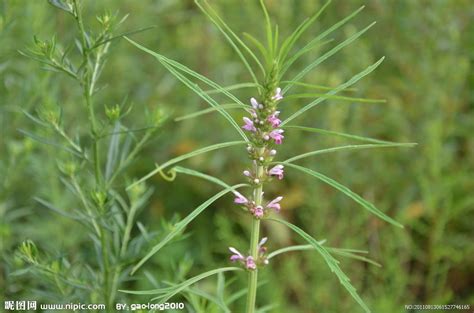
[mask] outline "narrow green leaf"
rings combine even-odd
[[[337,263],[340,263],[316,240],[311,236],[305,232],[300,228],[293,224],[283,220],[274,218],[269,218],[268,220],[274,221],[284,225],[291,229],[299,235],[310,244],[314,247],[314,248],[323,258],[330,269],[338,278],[340,282],[345,288],[349,293],[364,310],[365,312],[370,313],[371,311],[357,293],[355,287],[350,283],[350,279],[346,276]]]
[[[264,58],[266,62],[267,65],[271,64],[270,56],[269,53],[262,43],[255,38],[255,37],[248,33],[244,32],[243,35],[245,37],[252,43],[253,43],[260,52]]]
[[[361,79],[372,72],[374,70],[381,64],[385,57],[383,57],[372,65],[368,67],[364,70],[354,76],[346,82],[340,85],[331,91],[326,94],[328,95],[333,95],[344,89],[353,85]],[[283,126],[295,118],[299,116],[308,110],[325,100],[325,98],[318,98],[297,111],[291,115],[291,116],[281,123],[281,126]]]
[[[128,190],[134,186],[150,178],[158,173],[163,171],[165,168],[189,158],[208,152],[219,149],[237,145],[246,144],[246,141],[233,141],[231,142],[219,143],[199,149],[193,151],[179,156],[170,160],[159,166],[148,174],[143,177],[137,181],[128,186],[127,189]]]
[[[303,131],[312,132],[321,134],[326,135],[339,137],[357,140],[359,141],[376,143],[381,144],[394,144],[397,142],[386,141],[372,138],[354,135],[340,132],[326,130],[318,128],[314,128],[301,126],[285,126],[284,129],[295,129]],[[406,144],[410,144],[415,145],[415,143],[403,143]]]
[[[204,100],[212,106],[214,107],[218,106],[218,103],[201,89],[198,85],[192,82],[186,77],[175,70],[174,67],[198,79],[202,82],[220,91],[238,104],[246,105],[228,91],[224,90],[221,86],[204,76],[175,61],[144,47],[130,39],[125,37],[127,40],[138,48],[156,57],[161,64],[177,78]],[[225,110],[218,110],[225,117],[244,139],[248,141],[247,137],[240,127]]]
[[[200,9],[211,21],[218,29],[223,35],[241,59],[255,83],[258,84],[258,80],[255,74],[255,73],[242,52],[232,39],[224,30],[221,26],[211,15],[199,2],[199,0],[195,0],[196,5],[200,8]]]
[[[151,25],[153,26],[150,26],[142,28],[135,30],[129,31],[104,40],[96,43],[90,48],[91,50],[100,46],[108,42],[110,42],[127,36],[132,35],[146,31],[157,27],[155,25]]]
[[[243,269],[242,268],[234,267],[225,267],[223,268],[215,269],[196,276],[176,286],[176,288],[171,292],[166,293],[165,295],[152,299],[152,301],[154,300],[158,300],[159,298],[160,303],[165,303],[175,295],[177,294],[189,286],[196,283],[197,282],[210,276],[220,273],[232,271],[243,271]]]
[[[22,109],[21,110],[23,114],[24,114],[30,119],[34,122],[44,127],[50,127],[50,125],[35,117],[26,111]]]
[[[201,213],[210,205],[215,201],[221,197],[229,192],[233,191],[238,188],[248,186],[247,184],[239,184],[227,188],[221,191],[206,201],[198,207],[187,216],[179,222],[175,224],[173,229],[170,233],[151,249],[151,251],[135,265],[131,273],[133,274],[150,258],[155,254],[175,237],[183,231],[185,227]]]
[[[284,161],[284,163],[291,163],[297,160],[316,155],[334,152],[344,150],[351,150],[368,149],[375,148],[398,147],[411,147],[416,144],[410,143],[391,143],[389,144],[371,144],[351,145],[347,145],[318,150],[313,151],[301,154],[290,158]]]
[[[208,6],[209,10],[214,16],[217,20],[217,21],[213,23],[219,22],[231,35],[253,59],[257,65],[258,65],[261,70],[263,75],[265,75],[265,70],[260,61],[249,47],[239,38],[218,14],[209,4],[206,0],[204,0],[205,4]]]
[[[208,94],[211,94],[222,93],[222,90],[228,91],[241,89],[244,88],[261,88],[261,85],[253,83],[239,83],[241,84],[236,84],[228,86],[222,87],[219,89],[215,89],[207,90],[203,91]]]
[[[285,84],[301,86],[306,87],[312,89],[328,90],[329,91],[334,89],[334,87],[332,87],[320,85],[306,83],[294,81],[288,80],[290,81],[281,81],[281,84]],[[353,88],[348,88],[344,90],[347,91],[354,91],[357,89]]]
[[[172,169],[177,173],[180,173],[205,179],[206,180],[207,180],[223,187],[228,188],[231,186],[221,180],[213,176],[202,173],[194,170],[179,166],[177,166]]]
[[[317,45],[319,41],[320,41],[343,25],[358,14],[361,10],[363,10],[365,6],[363,6],[358,9],[345,18],[339,21],[328,29],[322,33],[312,40],[301,49],[290,59],[289,63],[291,64],[294,62],[307,52],[311,50],[313,47]],[[290,66],[288,65],[284,67],[288,68]]]
[[[325,247],[328,251],[341,256],[354,259],[368,263],[376,266],[381,267],[380,264],[368,258],[361,256],[355,253],[367,253],[366,251],[350,249],[335,248],[329,247]],[[314,250],[314,245],[295,245],[279,249],[274,251],[267,256],[267,259],[270,259],[278,255],[288,252],[297,251]],[[326,240],[323,240],[318,242],[322,245]]]
[[[208,103],[213,107],[217,107],[220,105],[216,101],[203,92],[201,88],[194,84],[185,77],[174,70],[171,66],[160,60],[159,60],[162,65],[166,68],[176,77]],[[218,109],[218,112],[222,114],[230,123],[234,127],[244,140],[248,141],[247,137],[241,128],[230,115],[228,112],[222,109]]]
[[[337,52],[354,41],[358,38],[373,26],[377,22],[374,22],[362,30],[354,34],[335,47],[318,58],[307,66],[298,74],[291,80],[298,81],[314,68],[326,60]],[[283,93],[285,93],[293,86],[289,85],[284,88]]]
[[[215,107],[213,107],[202,110],[195,112],[182,116],[175,118],[176,122],[185,120],[201,116],[206,114],[215,112],[224,109],[244,109],[249,108],[249,106],[238,104],[234,104],[230,103],[232,104],[222,104]]]
[[[285,40],[280,51],[279,58],[281,62],[285,62],[284,61],[296,42],[304,33],[317,19],[331,2],[331,0],[329,0],[310,18],[306,20],[296,28],[294,32]]]
[[[354,102],[371,103],[384,103],[388,102],[384,99],[377,99],[361,98],[342,96],[331,95],[316,93],[304,93],[302,94],[293,94],[286,97],[284,98],[289,99],[296,99],[313,98],[317,97],[320,98],[322,97],[326,99],[332,99],[346,101]]]
[[[275,55],[273,49],[273,39],[271,21],[267,9],[263,0],[260,0],[260,5],[264,14],[265,20],[265,25],[267,41],[268,50],[270,53],[270,59],[273,59],[274,55]]]
[[[382,212],[378,209],[371,203],[364,199],[362,197],[355,193],[345,186],[330,178],[320,173],[307,168],[290,163],[284,162],[280,163],[303,172],[312,176],[320,180],[338,190],[344,194],[352,199],[363,207],[370,212],[385,221],[393,225],[403,228],[403,225],[394,220]]]
[[[227,307],[223,301],[210,293],[206,292],[201,289],[197,288],[190,288],[188,287],[183,291],[204,298],[218,306],[224,313],[231,313],[231,310]],[[221,274],[223,273],[218,273]]]
[[[333,39],[327,39],[329,40],[321,41],[315,41],[312,45],[308,46],[307,46],[301,50],[300,50],[285,62],[282,66],[280,73],[279,72],[280,77],[283,77],[284,75],[299,58],[303,55],[317,48],[321,48],[329,43],[333,42],[335,40]]]
[[[137,290],[118,290],[121,292],[129,294],[144,295],[148,295],[165,294],[175,290],[178,288],[182,287],[183,284],[188,284],[183,288],[183,289],[204,278],[211,276],[220,272],[223,272],[237,270],[242,270],[241,268],[233,267],[224,267],[226,268],[221,268],[213,270],[200,274],[177,285],[169,287],[160,288],[149,290],[135,291]],[[189,284],[190,281],[194,281]]]
[[[77,156],[85,159],[85,156],[72,149],[64,145],[36,135],[27,131],[21,129],[17,130],[24,135],[40,143],[47,145],[53,146],[61,149]]]
[[[290,246],[279,249],[272,252],[268,254],[267,259],[269,260],[272,258],[284,253],[295,251],[314,250],[314,249],[313,245],[292,245],[294,246]],[[318,242],[321,246],[322,245],[327,241],[325,239]]]
[[[353,259],[371,264],[378,267],[383,267],[378,263],[370,259],[365,257],[346,250],[347,249],[335,248],[327,248],[328,251],[341,256]]]

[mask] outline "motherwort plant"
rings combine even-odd
[[[285,194],[267,197],[265,186],[281,181],[289,170],[301,171],[327,184],[345,194],[371,213],[396,226],[403,227],[364,199],[336,181],[314,170],[295,164],[297,160],[316,155],[348,149],[376,148],[413,145],[384,141],[315,128],[295,125],[291,122],[327,99],[355,102],[384,102],[377,100],[350,97],[337,94],[349,88],[378,67],[383,60],[382,58],[345,82],[334,88],[301,82],[305,75],[367,31],[373,24],[356,33],[328,50],[293,77],[287,79],[288,70],[304,55],[331,42],[327,37],[360,12],[361,8],[320,34],[302,47],[295,49],[298,40],[310,27],[329,4],[329,1],[315,14],[301,23],[288,38],[280,42],[278,27],[273,25],[263,1],[260,0],[265,22],[266,43],[262,43],[251,35],[245,33],[245,40],[237,36],[225,22],[206,1],[195,1],[197,5],[214,24],[238,55],[247,69],[252,81],[224,87],[172,59],[150,50],[131,40],[132,44],[155,57],[167,70],[212,107],[177,119],[178,120],[191,119],[210,112],[219,112],[239,134],[243,140],[215,144],[175,158],[160,165],[144,177],[129,187],[133,187],[158,173],[168,180],[178,173],[196,176],[223,186],[223,190],[202,204],[186,217],[135,266],[135,271],[180,232],[197,216],[212,203],[227,193],[232,192],[234,196],[234,203],[245,210],[250,218],[251,230],[248,247],[230,247],[230,261],[239,266],[215,269],[178,284],[150,291],[124,291],[128,293],[157,295],[153,300],[164,302],[180,292],[188,292],[191,285],[208,276],[229,271],[246,271],[248,276],[246,313],[255,312],[258,281],[258,273],[266,266],[270,264],[273,257],[288,251],[314,249],[319,253],[340,282],[365,311],[370,311],[339,266],[339,262],[332,255],[336,254],[372,262],[351,250],[326,247],[323,241],[318,241],[301,228],[278,217],[279,210],[284,210],[280,203]],[[243,172],[245,183],[232,186],[215,177],[179,166],[174,167],[165,173],[164,169],[186,159],[206,152],[236,145],[245,145],[249,161]],[[347,145],[304,153],[285,160],[277,160],[278,150],[287,140],[291,140],[290,131],[304,131],[341,137],[367,143]],[[273,222],[282,224],[292,230],[309,244],[286,247],[269,253],[265,245],[269,240],[261,231],[261,222]],[[309,103],[293,112],[279,106],[283,102],[310,97]],[[216,297],[206,296],[225,312],[230,312],[228,305],[236,299],[226,300],[219,291]],[[254,88],[254,96],[248,100],[242,101],[232,92],[241,88]],[[240,124],[229,114],[229,109],[240,109],[245,113]],[[219,104],[213,94],[220,94],[231,100],[231,104]],[[295,86],[312,90],[304,93],[290,93]],[[252,44],[260,54],[259,58],[248,44]],[[205,91],[197,82],[212,90]],[[314,94],[314,89],[324,91]],[[236,191],[244,186],[246,191]]]
[[[158,109],[151,111],[138,129],[126,127],[126,116],[132,113],[132,107],[125,100],[120,104],[109,106],[101,102],[99,81],[114,40],[121,38],[125,34],[117,34],[118,28],[126,19],[107,13],[97,16],[97,31],[84,20],[80,0],[50,0],[50,4],[68,15],[76,28],[77,36],[70,44],[60,45],[54,36],[51,40],[41,40],[35,37],[35,47],[21,53],[41,63],[47,69],[69,78],[62,81],[56,80],[53,86],[62,86],[69,91],[55,100],[52,94],[38,104],[35,112],[24,112],[39,128],[34,132],[21,130],[24,135],[52,147],[54,156],[51,160],[59,169],[58,173],[47,173],[49,179],[53,180],[57,177],[61,187],[61,197],[54,197],[51,185],[44,194],[35,198],[41,206],[79,223],[79,234],[70,229],[67,237],[71,240],[88,240],[87,248],[76,253],[62,252],[57,256],[40,249],[31,241],[24,242],[19,250],[19,256],[28,266],[27,271],[41,278],[37,283],[43,285],[51,283],[41,294],[58,302],[101,303],[107,305],[107,311],[114,311],[118,288],[125,279],[135,258],[146,245],[148,235],[145,227],[136,220],[139,212],[145,205],[152,190],[141,183],[126,192],[122,186],[127,183],[126,169],[134,163],[143,147],[148,143],[166,116]],[[76,91],[80,96],[78,102],[74,96]],[[74,248],[82,244],[76,241]],[[55,93],[56,89],[52,87],[51,94]]]

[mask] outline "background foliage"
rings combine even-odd
[[[274,191],[285,194],[282,215],[317,238],[326,238],[332,246],[369,250],[371,257],[384,266],[379,268],[352,260],[344,260],[342,265],[370,307],[377,312],[401,312],[405,303],[474,303],[474,231],[473,162],[474,138],[474,70],[473,27],[474,9],[470,1],[354,1],[335,1],[306,36],[307,40],[365,3],[366,9],[333,36],[340,41],[375,20],[379,22],[368,33],[310,73],[306,81],[335,86],[385,55],[386,59],[380,68],[356,85],[354,96],[388,99],[386,104],[362,104],[328,100],[300,119],[300,124],[389,140],[420,143],[416,148],[348,152],[306,159],[304,164],[332,176],[366,198],[406,226],[404,230],[395,228],[368,215],[343,195],[305,176],[293,173]],[[63,41],[71,42],[75,27],[64,13],[43,2],[6,0],[0,3],[0,176],[0,253],[0,290],[4,299],[34,299],[50,301],[46,282],[18,273],[24,266],[15,253],[23,240],[32,239],[40,250],[51,255],[66,256],[72,263],[81,261],[92,253],[82,226],[49,211],[34,200],[34,196],[45,195],[66,207],[72,203],[74,196],[63,191],[57,172],[58,160],[64,157],[56,148],[38,143],[18,131],[41,132],[21,111],[34,112],[46,106],[61,106],[67,129],[87,133],[87,118],[82,107],[80,91],[71,87],[67,77],[42,70],[39,64],[17,53],[33,45],[33,34],[42,39],[55,35]],[[157,27],[132,37],[138,42],[176,60],[224,85],[250,81],[237,57],[211,24],[189,0],[121,1],[84,1],[87,24],[95,26],[95,17],[105,10],[122,15],[131,14],[121,28],[123,32],[153,25]],[[177,117],[205,107],[204,103],[165,71],[154,58],[147,56],[124,40],[115,41],[100,83],[105,87],[98,96],[103,107],[119,103],[126,97],[135,104],[134,113],[128,117],[136,126],[144,122],[145,108],[163,107]],[[246,247],[249,224],[232,204],[231,197],[223,197],[193,222],[186,232],[192,235],[165,248],[146,265],[146,270],[155,280],[172,279],[227,264],[227,245]],[[259,304],[277,303],[277,312],[352,311],[355,304],[315,252],[288,253],[272,260],[272,264],[262,275],[266,283],[259,288]],[[141,177],[157,163],[196,148],[227,140],[235,135],[216,114],[178,123],[168,121],[129,172],[130,177]],[[157,176],[150,183],[156,191],[138,219],[150,229],[160,232],[169,220],[185,214],[216,192],[216,186],[183,175],[170,184]],[[186,163],[205,172],[222,177],[231,184],[241,182],[241,172],[246,161],[245,151],[237,147],[191,159]],[[263,38],[262,15],[255,1],[212,1],[237,33],[249,32]],[[323,1],[269,0],[267,4],[282,33],[288,33],[308,15],[322,5]],[[324,147],[344,142],[334,138],[288,131],[283,154],[290,157],[295,149]],[[274,223],[265,226],[270,250],[296,242],[292,234]],[[141,270],[126,287],[139,289],[152,284]],[[200,288],[212,290],[214,282],[210,280]],[[239,99],[248,99],[251,95],[240,91]],[[301,64],[317,57],[313,52]],[[127,301],[148,300],[128,296]],[[303,103],[295,100],[288,109]]]

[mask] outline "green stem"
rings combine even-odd
[[[84,71],[81,83],[83,90],[83,94],[88,112],[91,130],[94,170],[95,182],[96,188],[102,191],[104,188],[104,181],[100,165],[99,134],[99,130],[92,99],[99,71],[100,63],[102,56],[106,51],[108,44],[97,52],[95,61],[93,65],[91,63],[91,51],[89,44],[80,9],[77,0],[74,0],[75,16],[81,37]],[[107,230],[99,223],[99,228],[101,251],[103,270],[104,300],[107,305],[108,310],[112,311],[113,299],[110,290],[110,268],[108,250],[108,241]],[[99,207],[98,209],[101,214],[104,214],[105,207]]]
[[[258,267],[257,269],[249,271],[248,284],[247,306],[246,313],[254,313],[256,300],[258,277]],[[251,238],[250,247],[250,255],[254,258],[255,262],[258,258],[258,247],[260,232],[260,220],[253,217],[252,222]],[[256,206],[262,205],[262,198],[263,184],[259,184],[254,190],[254,198]],[[264,172],[264,166],[258,166],[256,173],[257,173],[256,177],[261,180],[263,176]],[[261,150],[265,150],[262,147]]]
[[[253,313],[255,309],[256,295],[257,291],[258,275],[258,269],[249,271],[248,284],[247,306],[246,313]],[[260,224],[260,220],[254,218],[252,223],[251,246],[251,255],[254,257],[255,261],[257,256],[258,250],[258,244]]]

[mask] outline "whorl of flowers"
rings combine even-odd
[[[280,87],[272,90],[265,96],[259,100],[255,98],[250,99],[251,108],[248,110],[250,115],[243,118],[244,125],[241,127],[250,134],[249,138],[250,142],[247,148],[249,156],[252,161],[252,167],[242,172],[243,174],[255,188],[253,195],[247,197],[237,192],[234,192],[235,197],[234,202],[240,205],[256,219],[261,219],[268,215],[271,210],[278,212],[281,210],[280,202],[284,197],[278,196],[271,200],[264,201],[262,187],[264,183],[274,178],[281,180],[284,176],[284,166],[280,165],[270,166],[272,161],[277,152],[275,146],[283,143],[284,137],[284,130],[279,128],[281,121],[279,118],[280,112],[276,109],[278,101],[284,98]],[[258,246],[258,256],[255,257],[251,255],[245,256],[233,247],[229,248],[232,253],[231,261],[239,261],[247,270],[255,270],[260,265],[266,265],[268,261],[265,256],[266,248],[262,246],[267,240],[266,236],[260,242]],[[260,199],[257,204],[256,198]],[[260,195],[255,194],[260,191]]]

